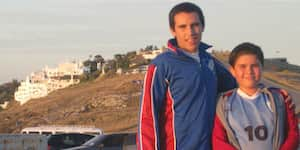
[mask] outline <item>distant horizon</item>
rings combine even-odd
[[[23,72],[19,75],[22,75],[17,77],[12,77],[12,78],[7,80],[0,78],[0,85],[3,84],[10,82],[15,79],[17,79],[19,81],[25,80],[27,75],[28,76],[31,74],[29,73],[35,72],[42,71],[43,68],[47,66],[50,68],[54,68],[58,67],[58,65],[62,63],[74,61],[74,60],[79,61],[83,61],[88,59],[90,54],[91,55],[94,56],[98,54],[102,55],[100,53],[96,53],[94,54],[90,53],[85,56],[80,57],[76,58],[74,57],[70,58],[65,57],[65,59],[63,60],[58,60],[59,58],[52,57],[55,59],[59,61],[55,62],[51,64],[39,64],[34,67],[37,69],[27,72]],[[125,54],[128,52],[130,52],[132,51],[127,51],[127,52],[121,53],[116,53],[111,56],[103,56],[105,60],[113,59],[113,56],[116,54]],[[296,64],[294,64],[290,63],[288,58],[278,56],[280,57],[265,57],[265,59],[283,58],[286,58],[288,63],[294,65],[300,66],[300,65]],[[220,52],[223,51],[228,51],[226,50],[219,50],[213,49]],[[39,66],[43,66],[39,68],[38,68]],[[0,76],[1,78],[1,74]]]

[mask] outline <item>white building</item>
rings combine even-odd
[[[137,68],[131,70],[132,75],[133,74],[142,73],[146,73],[148,69],[148,65],[144,65],[140,66]]]
[[[83,73],[83,67],[82,63],[63,63],[58,65],[58,68],[49,68],[46,66],[44,70],[47,77],[47,81],[46,82],[48,90],[48,92],[51,92],[55,90],[67,87],[74,84],[78,84],[80,81],[77,77]]]
[[[118,68],[116,72],[118,75],[119,73],[119,75],[124,73],[122,68]]]
[[[0,106],[2,109],[6,109],[9,103],[10,102],[6,101],[2,104],[0,104]]]
[[[40,71],[36,72],[32,72],[30,76],[30,81],[33,83],[40,83],[45,81],[46,79],[46,75],[44,71]]]
[[[68,75],[70,76],[81,75],[83,72],[83,67],[82,63],[77,63],[75,62],[73,63],[68,62],[66,63],[59,64],[57,68],[49,68],[47,65],[45,68],[46,76],[49,78],[55,78],[64,76]]]
[[[47,86],[43,83],[32,83],[29,79],[29,77],[27,77],[25,81],[22,81],[20,86],[18,88],[14,95],[15,95],[15,100],[20,102],[21,106],[29,100],[34,98],[38,98],[42,97],[47,96],[48,92]]]
[[[63,80],[52,79],[48,79],[46,84],[47,86],[48,91],[49,93],[55,90],[56,90],[60,89],[65,88],[71,85],[77,84],[81,81],[79,79]]]
[[[143,59],[148,59],[152,60],[153,59],[158,55],[164,51],[163,49],[160,49],[156,50],[151,50],[143,52],[139,52],[138,54],[140,54],[145,58]]]
[[[55,90],[67,87],[74,84],[78,84],[80,81],[78,77],[83,73],[82,64],[83,63],[62,63],[56,68],[49,68],[46,66],[41,72],[37,72],[31,73],[30,78],[28,76],[25,81],[22,81],[20,86],[18,88],[15,93],[15,100],[20,102],[22,104],[21,105],[25,103],[29,100],[34,98],[38,98],[47,96],[48,94],[49,93]]]

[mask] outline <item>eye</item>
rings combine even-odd
[[[196,22],[198,23],[193,23],[192,25],[193,29],[195,27],[199,27],[200,25],[200,23]]]
[[[240,69],[245,69],[246,67],[246,65],[242,64],[240,65],[239,66]]]
[[[183,29],[186,28],[186,25],[179,25],[178,27],[179,29]]]
[[[260,65],[258,64],[254,64],[250,66],[255,69],[256,69],[260,67]]]

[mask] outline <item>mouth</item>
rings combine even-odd
[[[244,78],[248,81],[249,81],[253,82],[257,80],[253,77],[248,77],[250,78]]]
[[[192,38],[187,41],[192,45],[198,44],[199,41],[198,38]]]

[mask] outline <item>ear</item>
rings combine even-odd
[[[169,29],[171,34],[174,36],[172,37],[176,37],[176,35],[175,28],[174,30],[171,26]]]
[[[234,67],[230,66],[229,70],[233,77],[237,77],[236,76],[235,72]]]
[[[205,29],[206,28],[202,25],[200,25],[201,31],[203,33]]]

